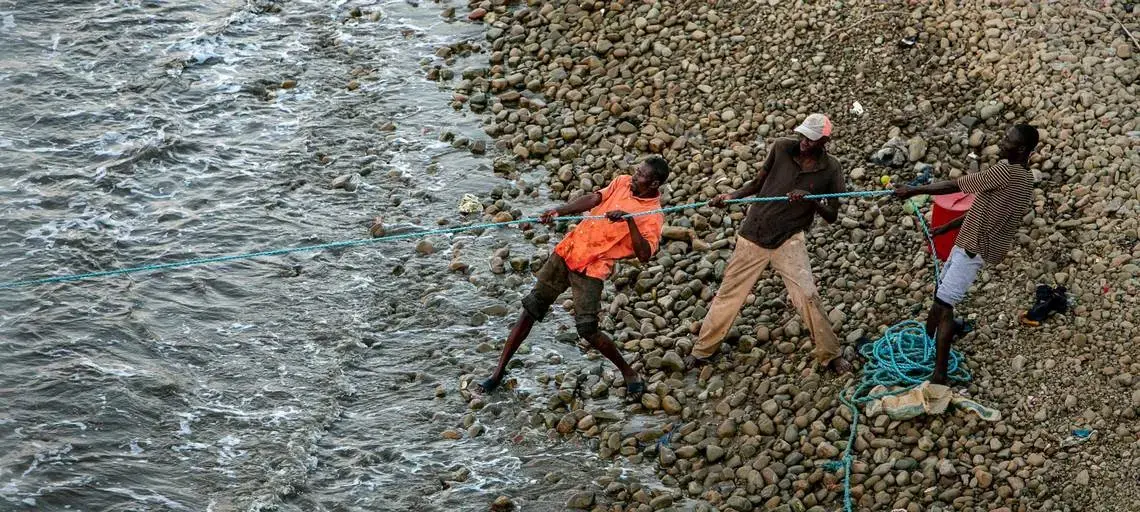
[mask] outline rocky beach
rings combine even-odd
[[[413,511],[835,511],[845,508],[844,476],[850,476],[851,509],[892,511],[1132,511],[1140,499],[1140,335],[1136,328],[1140,214],[1140,6],[1124,1],[798,1],[214,0],[199,2],[0,2],[0,243],[0,283],[276,250],[255,258],[7,289],[0,297],[0,510]],[[956,343],[974,379],[953,391],[1002,413],[995,422],[961,411],[898,421],[880,413],[855,416],[838,399],[860,381],[858,347],[900,322],[924,316],[933,292],[934,265],[915,215],[890,198],[843,198],[837,223],[814,225],[807,241],[822,301],[857,372],[836,377],[811,360],[811,340],[774,273],[761,279],[715,363],[686,374],[681,370],[728,263],[745,207],[699,208],[668,213],[660,250],[648,264],[620,261],[604,293],[602,323],[650,388],[633,404],[614,366],[577,339],[568,299],[523,344],[500,391],[480,393],[471,386],[488,375],[535,272],[570,226],[542,227],[522,222],[556,204],[602,186],[652,154],[666,158],[674,171],[661,197],[666,207],[705,201],[752,179],[772,144],[812,111],[828,113],[836,125],[830,151],[842,162],[849,190],[882,190],[884,174],[896,183],[957,177],[995,163],[1002,130],[1021,121],[1039,126],[1043,141],[1031,160],[1036,198],[1009,259],[984,271],[959,312],[975,329]],[[1072,307],[1032,328],[1018,323],[1039,284],[1066,286]],[[375,237],[517,220],[523,225],[376,242]],[[360,246],[289,252],[342,240]],[[851,474],[835,466],[850,447]]]
[[[897,422],[882,414],[861,418],[853,451],[851,496],[856,510],[932,510],[1024,511],[1134,510],[1140,499],[1140,334],[1135,327],[1140,256],[1140,116],[1138,112],[1140,7],[1126,2],[937,2],[625,1],[513,2],[486,0],[442,9],[443,18],[485,25],[485,38],[441,47],[423,69],[426,77],[453,92],[453,107],[482,117],[495,172],[511,180],[539,176],[554,203],[597,189],[650,154],[662,154],[675,170],[663,198],[666,206],[696,202],[737,189],[760,169],[768,146],[811,112],[828,112],[837,127],[830,150],[843,163],[850,190],[877,190],[882,175],[904,183],[925,172],[935,179],[954,178],[995,162],[1001,130],[1018,121],[1038,126],[1043,142],[1031,159],[1035,198],[1010,259],[984,271],[961,312],[977,327],[955,346],[965,354],[974,380],[956,391],[1002,412],[1001,421],[987,422],[961,411]],[[486,406],[524,402],[520,418],[570,443],[585,443],[599,458],[651,469],[656,480],[611,470],[579,485],[564,507],[589,510],[832,511],[843,505],[842,474],[826,466],[845,450],[852,417],[837,397],[859,377],[824,374],[808,355],[811,342],[776,276],[769,273],[750,297],[717,363],[685,376],[681,366],[726,266],[744,209],[699,208],[669,215],[661,250],[651,264],[622,263],[607,287],[603,325],[650,384],[640,403],[622,407],[621,378],[593,352],[588,370],[578,363],[535,376],[536,355],[522,354],[511,376],[538,382],[518,392],[485,396],[470,391],[469,383],[490,369],[502,339],[473,348],[485,358],[459,380],[470,410],[462,424],[440,426],[444,436],[461,440],[476,420],[487,423]],[[894,323],[924,315],[933,293],[932,262],[914,218],[895,201],[875,198],[844,201],[837,224],[815,226],[808,238],[820,292],[850,359],[860,338],[876,338]],[[489,264],[497,279],[529,278],[559,238],[539,229],[523,231],[536,248],[499,249]],[[1032,329],[1018,323],[1038,283],[1067,286],[1073,308]],[[538,194],[526,184],[483,197],[485,218],[503,221],[523,215],[515,199]],[[891,166],[870,161],[885,144],[897,149]],[[573,330],[562,315],[560,340],[574,343]],[[508,488],[496,507],[511,507]]]

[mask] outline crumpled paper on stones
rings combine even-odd
[[[483,206],[478,197],[472,194],[465,194],[461,200],[458,209],[460,213],[466,214],[479,213],[483,211]]]
[[[866,407],[866,414],[870,416],[884,411],[892,420],[906,420],[925,414],[942,414],[952,408],[958,408],[974,414],[986,421],[995,422],[1001,419],[1000,411],[985,406],[977,402],[955,394],[950,387],[931,383],[927,381],[900,394],[888,396],[869,402]],[[872,396],[890,391],[885,386],[878,386],[871,390]]]

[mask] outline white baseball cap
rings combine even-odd
[[[815,141],[825,136],[830,137],[832,133],[832,123],[828,117],[822,114],[817,113],[813,113],[806,118],[794,131],[803,135],[810,140]]]

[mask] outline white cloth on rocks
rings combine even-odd
[[[995,422],[1001,419],[1000,411],[987,407],[967,398],[956,395],[950,387],[931,383],[927,381],[900,394],[888,396],[869,402],[866,408],[866,415],[871,416],[883,411],[893,420],[906,420],[925,414],[942,414],[952,408],[961,409],[974,414],[986,421]],[[883,386],[878,386],[871,390],[872,395],[885,393],[889,390]]]

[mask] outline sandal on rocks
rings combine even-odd
[[[644,381],[639,380],[632,382],[626,384],[627,399],[631,401],[640,401],[641,397],[646,391],[646,386]]]
[[[713,356],[707,357],[699,357],[691,355],[685,357],[685,372],[689,372],[693,369],[712,364],[719,354],[715,352]]]
[[[497,381],[490,378],[488,378],[476,384],[481,391],[485,393],[491,393],[500,385],[501,381]]]

